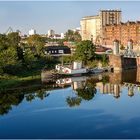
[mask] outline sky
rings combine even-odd
[[[74,29],[78,27],[80,27],[80,19],[85,16],[97,15],[99,12],[99,10],[106,9],[121,9],[122,11],[122,21],[125,22],[129,20],[133,20],[134,21],[139,20],[140,22],[140,1],[0,1],[0,33],[5,33],[10,26],[14,31],[19,30],[24,34],[28,34],[28,32],[31,28],[36,29],[37,33],[42,34],[47,34],[48,29],[53,29],[57,33],[64,33],[69,29]]]

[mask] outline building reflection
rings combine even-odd
[[[128,87],[128,96],[132,97],[133,95],[134,97],[134,88],[132,87]]]
[[[74,77],[68,79],[58,80],[57,83],[59,83],[60,86],[69,85],[71,86],[73,90],[81,89],[84,88],[89,80],[92,79],[92,84],[96,84],[96,89],[100,89],[99,90],[101,94],[112,95],[112,97],[116,98],[117,99],[121,97],[121,94],[122,88],[126,88],[128,93],[128,96],[133,97],[134,95],[134,90],[140,91],[140,69],[136,69],[138,70],[130,70],[119,72],[112,73],[104,75],[89,76],[85,77]],[[60,82],[63,81],[63,84]]]
[[[61,87],[71,86],[73,90],[75,90],[81,88],[82,89],[85,85],[85,84],[87,77],[83,76],[84,77],[73,77],[69,78],[59,79],[56,81],[56,84]]]
[[[119,98],[120,97],[121,89],[121,85],[119,84],[113,84],[109,83],[103,84],[101,81],[100,83],[96,83],[96,87],[100,90],[100,93],[105,94],[110,94],[114,96],[115,98]]]

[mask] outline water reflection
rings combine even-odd
[[[139,75],[140,69],[136,69],[138,70],[129,70],[120,72],[120,71],[113,73],[106,74],[86,77],[76,77],[60,79],[57,80],[56,83],[58,86],[64,88],[68,86],[68,85],[71,86],[74,91],[75,91],[76,95],[82,99],[87,100],[92,100],[95,95],[97,91],[98,88],[101,94],[107,94],[111,95],[115,98],[117,99],[121,97],[121,92],[123,88],[127,88],[128,96],[133,97],[136,89],[138,91],[140,88],[140,73]],[[72,96],[71,98],[73,98]],[[81,103],[81,100],[80,101]]]
[[[127,93],[129,97],[133,97],[135,95],[135,91],[139,91],[140,89],[140,69],[136,69],[138,70],[131,70],[120,72],[106,74],[100,75],[87,76],[75,77],[60,79],[56,80],[54,83],[47,85],[49,84],[44,84],[36,88],[32,85],[32,86],[25,90],[19,89],[12,91],[8,91],[0,94],[0,115],[3,115],[9,113],[9,111],[15,106],[17,106],[24,100],[28,101],[26,102],[31,102],[36,99],[38,98],[38,99],[42,100],[46,98],[50,95],[49,91],[55,89],[71,87],[74,92],[74,94],[70,95],[68,94],[65,99],[65,101],[69,107],[78,107],[83,101],[87,101],[87,102],[94,99],[95,98],[97,94],[97,90],[99,90],[98,94],[111,95],[114,99],[118,99],[121,98],[122,91],[124,88],[127,89]]]
[[[45,91],[47,90],[43,88],[41,89],[36,89],[35,87],[34,91],[32,88],[32,92],[30,91],[31,89],[30,87],[29,89],[27,89],[24,91],[20,90],[14,91],[5,92],[0,94],[0,115],[4,115],[8,113],[9,113],[10,109],[11,111],[14,106],[18,106],[23,100],[24,99],[29,102],[30,102],[36,98],[38,98],[42,100],[48,96],[49,96],[49,93]]]

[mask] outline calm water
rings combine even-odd
[[[140,138],[140,90],[139,85],[140,79],[140,75],[139,71],[134,70],[121,73],[110,74],[94,76],[86,77],[76,77],[58,80],[52,85],[48,88],[47,84],[44,84],[46,88],[41,89],[41,88],[33,90],[21,91],[17,91],[7,92],[0,95],[0,138]]]

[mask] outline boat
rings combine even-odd
[[[103,73],[105,71],[101,68],[93,68],[95,69],[90,69],[89,72],[92,73],[96,74],[99,73]]]
[[[83,67],[82,66],[82,62],[74,62],[73,65],[59,65],[61,64],[56,65],[55,69],[61,74],[67,75],[71,75],[84,74],[88,73],[88,69]]]

